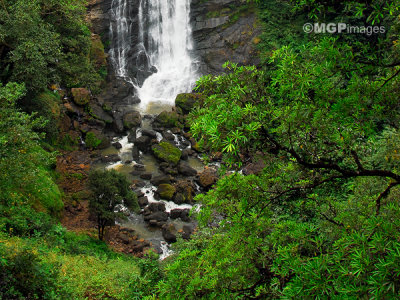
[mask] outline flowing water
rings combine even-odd
[[[127,82],[132,82],[128,74],[128,57],[131,47],[131,42],[130,38],[132,29],[130,19],[129,12],[129,8],[128,4],[129,0],[113,0],[111,6],[111,18],[112,22],[110,22],[110,39],[115,42],[113,46],[110,50],[109,54],[116,73],[116,76],[124,78]]]
[[[133,85],[141,102],[138,108],[142,113],[154,115],[169,109],[173,106],[177,93],[191,92],[198,77],[196,59],[192,56],[193,45],[190,21],[190,0],[112,0],[110,30],[111,45],[110,56],[116,76],[123,79]],[[118,154],[121,160],[115,163],[105,164],[98,164],[98,168],[115,169],[126,174],[131,180],[138,179],[137,176],[132,176],[131,172],[136,162],[132,161],[131,151],[133,144],[129,143],[127,136],[117,141],[123,146],[118,152],[110,148],[104,151],[102,155],[113,154]],[[130,214],[128,223],[122,224],[136,230],[142,237],[160,245],[162,252],[161,258],[167,257],[170,253],[168,246],[163,239],[160,231],[149,227],[144,221],[142,215]],[[141,154],[141,162],[145,165],[146,171],[158,175],[158,165],[153,156]],[[159,202],[154,197],[155,187],[147,181],[142,191],[148,198],[150,202]],[[172,202],[160,200],[166,205],[167,211],[177,208],[191,208],[190,204],[178,205]],[[193,158],[189,163],[196,165],[196,169],[201,169],[201,162]],[[176,135],[175,142],[182,150],[186,147]],[[142,123],[142,128],[152,129],[146,120]],[[174,223],[178,230],[181,225],[176,219]],[[137,11],[137,16],[131,16],[133,11]],[[140,128],[136,134],[141,135]],[[162,137],[159,133],[156,138]],[[137,24],[138,28],[134,28]]]
[[[146,79],[141,87],[138,87],[138,93],[143,108],[152,102],[156,102],[167,103],[173,105],[177,94],[191,91],[198,76],[196,70],[196,65],[191,55],[193,47],[192,36],[192,31],[190,23],[190,0],[141,0],[139,10],[139,41],[145,50],[149,60],[150,65],[155,67],[156,72]]]

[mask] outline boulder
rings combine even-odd
[[[162,226],[162,235],[166,242],[170,243],[174,243],[177,241],[176,236],[177,231],[176,230],[174,225],[172,224],[166,224]]]
[[[197,171],[193,168],[187,163],[182,161],[180,161],[178,165],[178,171],[181,175],[188,176],[195,176],[197,175]]]
[[[203,97],[201,94],[189,93],[181,93],[183,94],[178,94],[175,100],[175,105],[181,109],[184,114],[188,114],[194,107]]]
[[[132,156],[133,160],[137,162],[139,160],[140,156],[140,155],[138,147],[134,146],[132,148]]]
[[[151,225],[159,225],[168,220],[168,213],[159,211],[144,216],[144,220],[150,222]]]
[[[243,174],[246,175],[256,174],[256,175],[260,174],[265,167],[266,167],[264,161],[260,160],[258,160],[258,161],[247,164],[243,169]]]
[[[141,208],[146,207],[149,203],[148,198],[144,196],[139,198],[138,199],[138,203]]]
[[[112,116],[111,116],[106,112],[104,111],[102,107],[97,104],[92,104],[92,102],[89,106],[90,115],[95,118],[99,120],[103,121],[107,124],[112,124],[114,120]]]
[[[146,180],[151,180],[152,176],[152,173],[144,173],[140,175],[140,178]]]
[[[151,184],[155,186],[159,186],[161,184],[170,184],[171,182],[171,177],[167,175],[160,175],[153,177],[150,182],[152,183]]]
[[[172,112],[163,111],[156,117],[152,125],[156,128],[171,128],[178,127],[182,128],[183,127],[179,120],[179,116],[176,112],[170,111]]]
[[[124,131],[124,127],[122,119],[122,112],[116,111],[112,113],[114,121],[113,124],[113,130],[117,133],[123,133]]]
[[[173,209],[172,211],[171,209],[170,215],[171,219],[176,219],[180,218],[183,222],[190,222],[190,216],[189,218],[190,210],[191,209]]]
[[[190,239],[191,234],[193,233],[193,229],[189,226],[188,225],[184,225],[182,229],[182,238],[187,240]]]
[[[154,203],[150,203],[149,207],[148,205],[148,210],[151,212],[159,212],[157,211],[165,212],[166,210],[165,204],[161,202],[152,202]]]
[[[176,191],[176,188],[173,186],[169,184],[161,184],[158,186],[157,193],[162,199],[169,200],[171,200],[173,197]]]
[[[113,143],[112,142],[112,146],[113,146],[117,149],[121,149],[122,147],[121,143],[117,142]]]
[[[141,129],[141,132],[143,136],[147,136],[153,139],[156,139],[157,138],[157,134],[156,131],[145,129]]]
[[[88,104],[91,98],[91,94],[89,90],[84,88],[72,88],[71,91],[73,98],[74,102],[78,105],[82,105],[81,106]]]
[[[193,202],[193,199],[195,195],[195,187],[191,181],[185,180],[179,180],[175,185],[176,193],[172,201],[176,203],[176,204],[191,203]]]
[[[119,154],[109,154],[111,155],[107,155],[100,158],[101,162],[104,163],[111,163],[120,161],[122,159],[117,155]]]
[[[216,170],[212,168],[206,168],[203,172],[199,173],[199,175],[198,182],[201,187],[206,188],[207,188],[213,185],[218,179]]]
[[[136,147],[141,151],[145,153],[146,153],[150,150],[151,142],[151,138],[147,136],[140,136],[140,137],[136,139],[135,144]]]
[[[126,129],[130,129],[135,128],[140,126],[142,119],[141,115],[140,113],[136,111],[126,113],[123,117],[123,124]]]
[[[160,160],[174,165],[177,165],[181,157],[181,150],[180,150],[176,147],[168,142],[164,141],[163,141],[158,144],[156,144],[151,147],[153,152],[154,156]]]

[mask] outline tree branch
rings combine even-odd
[[[387,197],[391,189],[396,186],[400,184],[399,182],[391,182],[385,190],[380,194],[376,200],[376,216],[379,216],[380,212],[381,204],[381,200]]]

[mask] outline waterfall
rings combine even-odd
[[[191,54],[193,49],[192,30],[190,23],[190,0],[112,0],[111,7],[110,37],[112,44],[109,54],[116,76],[133,85],[140,100],[142,111],[151,103],[173,105],[177,94],[191,91],[198,77],[197,72],[197,64]]]
[[[123,78],[129,82],[132,80],[129,78],[127,66],[128,64],[128,56],[131,45],[130,37],[131,35],[131,22],[129,22],[129,13],[128,0],[112,0],[111,7],[111,18],[112,22],[110,22],[110,37],[114,44],[109,53],[113,65],[117,76]]]
[[[190,0],[141,0],[139,10],[139,42],[146,53],[150,69],[153,73],[143,81],[143,85],[137,87],[138,95],[142,102],[142,107],[152,102],[160,102],[173,105],[177,94],[191,91],[198,77],[196,73],[196,67],[190,53],[193,48],[192,31],[190,24]]]

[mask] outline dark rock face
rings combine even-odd
[[[201,62],[200,71],[203,74],[220,74],[223,70],[222,66],[227,60],[245,65],[260,63],[255,45],[259,42],[257,36],[261,33],[261,29],[257,27],[255,12],[248,8],[243,8],[247,1],[241,0],[211,0],[207,1],[197,0],[193,0],[191,6],[191,15],[193,30],[193,36],[195,47],[195,52],[199,57]]]
[[[140,126],[142,121],[141,115],[140,113],[136,111],[132,111],[125,114],[124,113],[123,120],[123,124],[126,129],[130,129],[135,128]]]

